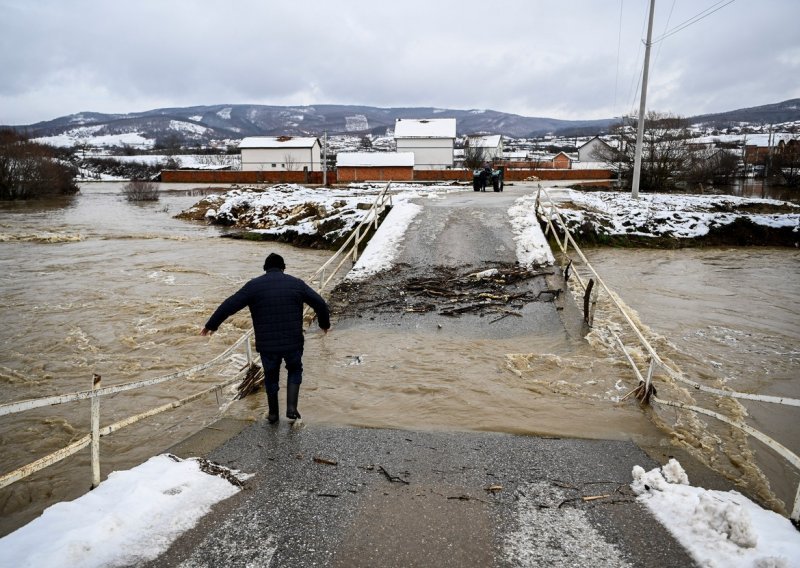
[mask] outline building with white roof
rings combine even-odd
[[[484,160],[489,162],[503,158],[503,139],[502,135],[472,135],[467,137],[465,146],[471,148],[481,148]]]
[[[448,169],[453,167],[453,153],[456,134],[456,119],[452,118],[442,119],[396,119],[394,136],[398,153],[410,152],[414,153],[414,168],[422,170],[439,169]]]
[[[238,144],[241,152],[241,170],[248,171],[321,171],[321,146],[318,138],[312,137],[303,137],[282,136],[278,137],[246,137]]]

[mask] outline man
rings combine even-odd
[[[300,418],[297,406],[300,385],[302,381],[303,327],[303,305],[308,304],[315,311],[320,327],[326,334],[330,327],[329,310],[323,298],[300,279],[284,274],[285,260],[279,255],[272,253],[267,256],[264,265],[265,274],[251,280],[219,306],[200,332],[204,336],[211,336],[226,319],[245,307],[249,307],[253,323],[257,349],[262,359],[268,404],[268,422],[273,425],[279,421],[279,410],[278,397],[280,364],[284,360],[288,371],[286,416],[292,422]]]

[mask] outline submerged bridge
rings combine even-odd
[[[201,454],[223,465],[255,474],[241,493],[223,503],[147,566],[533,566],[693,566],[693,559],[632,495],[628,486],[632,466],[655,467],[666,455],[651,456],[631,441],[520,436],[510,434],[344,428],[309,423],[300,428],[268,425],[265,419],[252,424],[225,418],[169,450],[182,458]],[[499,194],[462,192],[435,199],[418,198],[421,207],[397,249],[393,269],[339,285],[330,300],[337,317],[335,329],[378,329],[388,325],[409,330],[447,328],[464,337],[505,337],[562,334],[580,342],[591,319],[591,306],[602,280],[584,281],[586,311],[575,304],[560,267],[552,265],[520,266],[517,240],[508,212],[518,198],[535,193],[535,188],[522,186]],[[156,412],[150,412],[101,429],[99,412],[92,417],[92,433],[57,456],[47,456],[30,465],[41,468],[89,445],[98,461],[100,437]],[[366,236],[366,225],[356,230],[349,243],[311,278],[321,287],[332,282],[335,272],[362,253],[358,245]],[[103,391],[95,390],[1,406],[0,415],[73,400],[92,399],[94,408]],[[682,455],[691,477],[709,488],[730,488],[722,479]],[[652,373],[663,364],[653,351],[650,370],[639,372],[642,399],[650,398]],[[390,194],[384,191],[365,221],[376,225]],[[199,367],[120,389],[138,388],[203,370]],[[214,361],[243,348],[252,359],[248,334]],[[29,468],[2,476],[2,486],[15,482],[36,469]],[[100,483],[98,462],[93,466],[93,482]],[[567,248],[570,238],[559,239],[560,248]],[[782,454],[794,465],[797,456]]]

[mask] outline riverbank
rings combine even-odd
[[[769,246],[800,247],[800,206],[786,201],[718,195],[642,194],[635,200],[624,192],[582,191],[558,189],[551,190],[574,237],[580,244],[658,248],[676,248],[706,246]],[[234,187],[230,190],[209,195],[175,217],[230,228],[225,236],[254,240],[268,240],[315,248],[336,248],[364,217],[382,184],[355,184],[346,188],[313,188],[290,184],[271,186]],[[466,187],[455,185],[437,185],[391,184],[397,202],[420,197],[434,198],[452,192],[470,191]],[[522,204],[533,208],[533,198]]]
[[[773,246],[800,247],[800,205],[778,200],[715,195],[641,194],[638,199],[632,199],[629,193],[617,192],[587,192],[571,190],[555,190],[553,196],[568,227],[579,244],[661,248],[678,248],[698,246]]]

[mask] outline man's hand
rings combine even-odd
[[[214,334],[214,330],[211,330],[205,327],[203,327],[200,333],[201,336],[211,336]]]
[[[329,332],[331,328],[330,327],[328,328],[321,328],[324,334],[328,334],[328,332]]]

